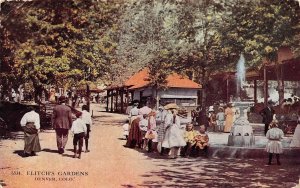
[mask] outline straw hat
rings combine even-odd
[[[174,103],[171,103],[166,105],[163,107],[167,110],[172,109],[179,109],[179,106],[178,105]]]

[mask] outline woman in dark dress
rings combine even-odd
[[[138,118],[134,119],[131,124],[131,126],[129,132],[128,139],[125,146],[127,147],[134,148],[135,148],[137,144],[140,147],[142,143],[143,136],[139,126],[139,121],[140,123],[141,119],[139,116]]]
[[[40,119],[39,114],[35,112],[33,107],[29,107],[29,109],[30,111],[25,114],[24,115],[21,120],[20,124],[24,131],[24,139],[25,143],[24,150],[24,157],[32,156],[36,155],[35,152],[37,152],[41,151],[41,148],[39,140],[38,134],[40,127]]]

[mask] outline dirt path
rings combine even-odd
[[[90,141],[90,153],[83,153],[82,159],[72,159],[72,137],[69,137],[66,153],[62,156],[57,153],[56,146],[55,134],[53,130],[40,133],[40,139],[43,150],[35,157],[24,158],[20,157],[24,144],[22,139],[0,141],[0,149],[1,153],[0,162],[0,187],[9,188],[56,188],[60,187],[69,188],[73,187],[84,188],[150,187],[265,187],[293,187],[298,183],[300,174],[300,159],[283,161],[281,166],[274,165],[270,166],[265,165],[267,159],[225,159],[213,158],[207,159],[199,158],[195,159],[179,158],[175,160],[171,160],[163,158],[156,154],[150,154],[136,150],[124,148],[125,140],[120,139],[122,136],[122,124],[127,116],[115,114],[99,112],[99,106],[93,106],[94,118],[94,125],[92,129]]]
[[[72,137],[70,136],[66,147],[67,150],[63,156],[58,154],[56,150],[56,145],[55,134],[53,130],[40,133],[40,140],[43,151],[34,157],[23,158],[19,156],[22,152],[24,143],[22,139],[14,140],[5,140],[1,142],[0,177],[8,187],[17,188],[26,187],[30,188],[32,187],[37,188],[41,187],[54,188],[62,186],[65,188],[77,186],[76,187],[96,188],[101,187],[126,187],[135,186],[142,183],[145,178],[139,176],[149,171],[157,169],[151,161],[147,160],[147,156],[143,155],[137,155],[137,151],[124,148],[123,145],[125,141],[120,139],[122,136],[121,127],[127,116],[107,113],[99,113],[97,109],[93,109],[94,115],[94,125],[92,129],[90,141],[90,148],[91,152],[87,153],[83,153],[81,159],[76,159],[72,158]],[[22,175],[11,175],[15,172],[20,172]],[[78,175],[65,175],[62,173],[71,173]],[[36,175],[39,173],[44,173],[41,175]]]

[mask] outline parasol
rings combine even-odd
[[[147,106],[145,106],[139,109],[139,115],[149,114],[152,110],[152,109]]]

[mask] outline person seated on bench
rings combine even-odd
[[[191,153],[192,148],[195,144],[196,143],[195,138],[197,134],[198,136],[199,132],[195,130],[194,129],[194,125],[192,123],[188,123],[186,127],[186,131],[184,133],[184,139],[186,142],[186,146],[182,147],[181,151],[181,155],[184,157],[189,157]]]
[[[209,138],[207,133],[205,131],[205,125],[201,125],[200,127],[199,134],[195,136],[195,142],[196,142],[192,149],[193,151],[193,156],[197,157],[198,155],[199,157],[200,153],[204,153],[205,157],[209,156],[208,155]]]

